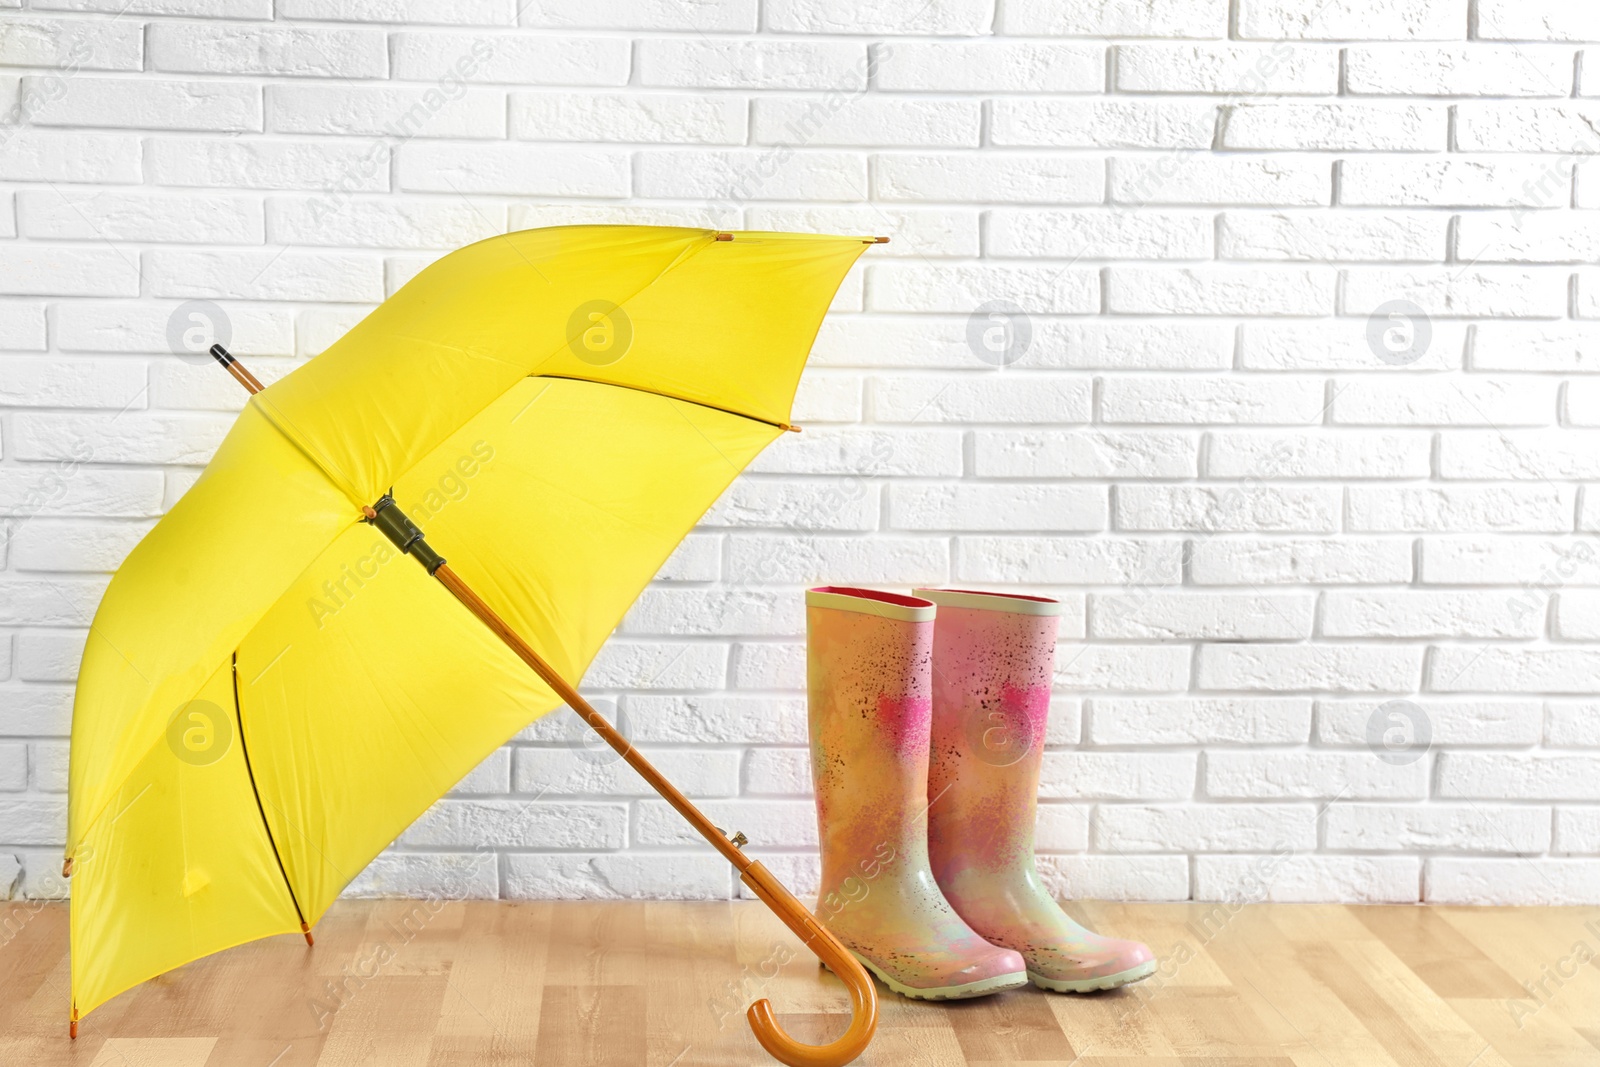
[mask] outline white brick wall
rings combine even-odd
[[[0,574],[0,892],[48,893],[62,838],[71,688],[88,618],[120,557],[193,481],[242,402],[233,382],[170,351],[168,319],[188,299],[222,305],[234,347],[269,381],[314,354],[444,250],[511,228],[602,220],[889,233],[842,289],[799,395],[802,435],[785,435],[726,495],[633,610],[584,682],[652,758],[802,890],[816,879],[805,745],[801,589],[812,582],[953,583],[1042,591],[1067,604],[1039,820],[1044,875],[1059,892],[1148,899],[1272,898],[1474,902],[1600,902],[1600,237],[1600,12],[1577,0],[952,0],[921,6],[822,0],[595,0],[522,5],[513,0],[4,0],[0,9]],[[727,896],[737,883],[628,770],[579,743],[583,730],[563,712],[490,758],[358,880],[355,891],[524,896]],[[1007,322],[1029,345],[998,352],[968,342]]]

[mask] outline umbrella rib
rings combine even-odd
[[[237,668],[237,650],[232,654],[231,675],[239,742],[252,792],[274,857],[300,924],[300,929],[308,944],[313,944],[313,937],[288,875],[265,812],[250,760],[242,719],[242,704],[239,692]]]
[[[634,391],[694,405],[771,426],[784,431],[799,432],[799,427],[790,423],[776,421],[729,408],[723,407],[661,390],[650,389],[618,382],[609,382],[598,379],[556,374],[531,374],[527,377],[581,382],[587,384],[605,385]]]

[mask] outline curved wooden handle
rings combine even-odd
[[[876,1032],[878,1005],[874,981],[859,961],[757,860],[741,871],[741,879],[805,944],[843,980],[852,998],[852,1023],[841,1037],[826,1045],[814,1046],[798,1043],[780,1028],[769,1000],[759,999],[747,1009],[747,1019],[758,1041],[771,1056],[790,1067],[842,1067],[854,1060],[864,1051]]]

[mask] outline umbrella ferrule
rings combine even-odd
[[[447,561],[428,545],[420,528],[399,508],[390,494],[386,493],[373,506],[365,521],[376,527],[404,554],[410,554],[422,564],[431,576]]]

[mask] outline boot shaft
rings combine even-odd
[[[918,598],[845,587],[826,587],[807,591],[808,706],[813,778],[821,839],[824,892],[840,889],[850,879],[868,878],[884,863],[925,865],[928,749],[931,720],[931,669],[934,605]]]
[[[937,603],[933,650],[933,705],[929,783],[929,844],[935,873],[942,879],[961,869],[997,870],[1024,862],[1031,869],[1037,796],[1047,725],[1061,605],[1049,599],[954,590],[918,590],[915,594]]]

